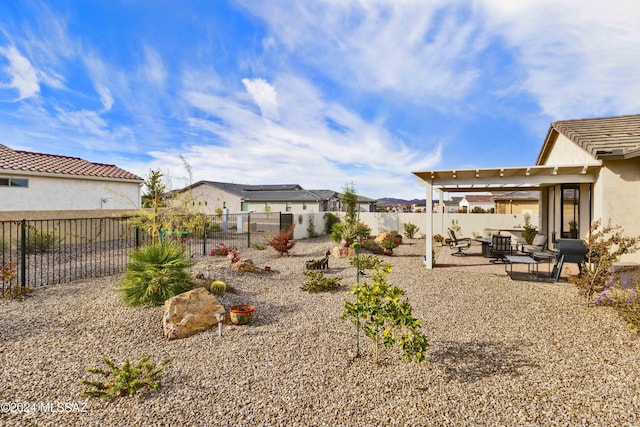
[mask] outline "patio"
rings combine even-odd
[[[435,265],[435,269],[446,269],[454,271],[466,271],[478,273],[494,274],[500,276],[509,276],[505,270],[505,265],[501,263],[494,264],[490,262],[491,259],[482,255],[482,245],[478,242],[472,240],[472,245],[465,253],[469,255],[461,256],[454,256],[455,250],[451,249],[448,245],[434,248],[436,252]],[[516,264],[513,269],[514,273],[512,278],[515,280],[535,280],[532,274],[527,274],[527,269],[526,265]],[[578,273],[578,267],[574,264],[565,264],[562,271],[560,282],[566,282],[568,277]],[[539,262],[539,272],[542,279],[549,281],[548,276],[548,264],[544,261]]]

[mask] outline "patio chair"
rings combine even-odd
[[[492,263],[505,262],[505,256],[513,254],[512,253],[511,236],[501,235],[492,235],[492,244],[491,242],[489,257],[494,258],[490,262]]]
[[[534,252],[543,252],[547,242],[547,237],[543,234],[536,234],[531,244],[524,244],[520,247],[520,251],[526,254],[530,254]]]
[[[451,256],[464,256],[468,254],[462,251],[468,250],[471,245],[471,238],[460,238],[456,237],[455,233],[452,229],[448,229],[448,234],[451,240],[450,245],[451,248],[457,250]]]

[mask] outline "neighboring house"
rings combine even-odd
[[[486,211],[493,209],[494,207],[493,195],[466,195],[459,201],[459,207],[462,212],[472,212],[475,208],[479,208]]]
[[[37,211],[54,210],[58,211],[112,209],[136,209],[140,208],[143,179],[134,174],[113,165],[89,162],[81,158],[16,150],[0,144],[0,211]]]
[[[626,236],[640,236],[640,212],[638,208],[638,197],[640,193],[640,114],[623,116],[559,121],[551,123],[534,166],[413,172],[425,182],[427,194],[431,194],[434,189],[444,192],[462,192],[483,187],[488,191],[495,189],[503,191],[539,191],[540,232],[547,235],[552,247],[554,238],[587,238],[591,222],[600,219],[622,227]],[[640,253],[622,255],[621,261],[640,262]],[[427,215],[426,234],[433,230],[433,215]],[[431,250],[430,239],[427,239],[427,251]],[[430,261],[431,257],[427,257],[427,266],[431,268]]]
[[[442,209],[444,213],[458,213],[460,210],[460,203],[463,197],[459,196],[455,196],[448,200],[442,200],[443,207],[440,209],[440,201],[434,202],[433,205],[433,212],[436,213]]]
[[[181,194],[194,206],[198,206],[199,211],[206,214],[215,214],[217,210],[226,210],[230,213],[253,212],[311,213],[334,211],[341,211],[340,194],[332,190],[306,190],[297,184],[253,185],[206,181],[200,181],[175,192]],[[375,200],[364,197],[358,195],[358,208],[369,212],[371,208],[375,209]]]
[[[515,191],[504,194],[494,196],[495,212],[497,214],[529,214],[535,216],[539,216],[539,204],[540,196],[539,191]]]

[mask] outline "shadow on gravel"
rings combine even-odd
[[[431,353],[430,361],[443,369],[448,379],[464,382],[474,382],[490,376],[503,375],[514,377],[522,375],[522,368],[530,367],[535,368],[540,367],[537,363],[522,354],[521,348],[529,345],[523,342],[518,345],[507,345],[501,342],[481,341],[464,342],[460,341],[445,341],[440,348]]]

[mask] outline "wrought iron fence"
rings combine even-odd
[[[2,295],[13,286],[37,287],[117,274],[125,271],[129,253],[137,247],[151,243],[151,233],[137,227],[138,223],[129,217],[2,221],[0,221],[0,281],[2,285]],[[281,224],[291,220],[287,214],[273,213],[246,213],[206,216],[201,216],[202,220],[199,225],[187,232],[180,230],[160,233],[159,238],[165,240],[177,240],[186,245],[189,255],[193,257],[208,255],[216,245],[222,244],[228,247],[247,248],[254,244],[267,244],[264,236],[276,233],[281,229]]]

